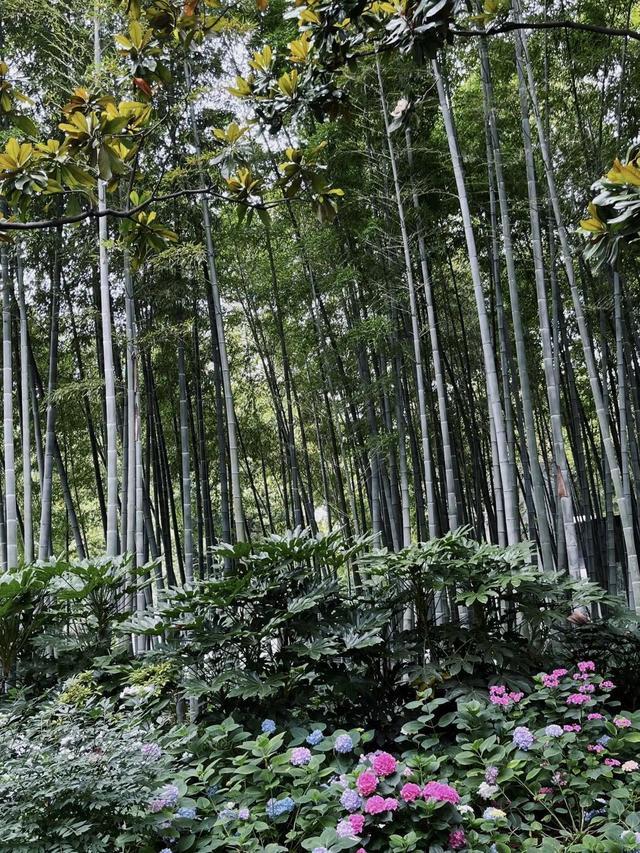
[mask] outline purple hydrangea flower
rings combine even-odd
[[[526,751],[533,745],[535,738],[531,731],[526,726],[519,726],[514,730],[512,739],[514,744],[522,750]]]
[[[346,734],[342,734],[337,737],[335,741],[334,747],[335,751],[339,753],[344,754],[348,753],[352,751],[354,746],[353,741],[350,735]]]
[[[358,793],[351,789],[345,790],[340,799],[341,804],[348,812],[355,812],[362,806],[362,799]]]
[[[488,785],[495,785],[498,777],[499,771],[497,767],[493,766],[490,766],[486,768],[484,777],[485,781]]]
[[[291,750],[290,760],[291,766],[304,766],[308,765],[312,757],[310,750],[305,747],[298,747]]]
[[[152,743],[144,743],[141,748],[141,752],[144,757],[151,760],[155,760],[159,759],[162,754],[162,750],[158,744]]]
[[[349,821],[347,820],[341,820],[338,824],[336,828],[336,833],[339,838],[344,838],[354,836],[354,831]]]

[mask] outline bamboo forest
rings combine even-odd
[[[508,853],[512,851],[640,851],[640,4],[629,0],[89,0],[0,0],[0,280],[2,307],[2,424],[0,444],[0,853]]]

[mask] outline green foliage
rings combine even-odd
[[[155,790],[172,779],[170,763],[153,745],[144,749],[150,734],[102,707],[88,715],[68,706],[53,707],[45,705],[38,714],[28,716],[3,714],[0,736],[0,850],[15,853],[98,853],[116,851],[153,851],[156,820],[148,804]]]
[[[203,713],[259,715],[266,702],[277,713],[335,715],[351,707],[364,709],[377,676],[380,656],[383,652],[389,613],[383,608],[359,611],[346,585],[343,570],[365,545],[360,539],[348,546],[337,533],[322,538],[294,532],[285,536],[273,536],[252,545],[245,543],[217,548],[217,576],[194,583],[193,587],[169,591],[155,613],[126,621],[119,630],[163,638],[163,644],[144,658],[174,660],[183,677],[182,689],[187,697],[203,702]]]
[[[621,607],[617,601],[608,599],[597,584],[572,580],[569,576],[544,572],[530,561],[530,548],[526,543],[506,548],[474,541],[462,530],[392,554],[372,554],[363,560],[364,577],[370,577],[364,588],[373,599],[400,613],[409,610],[416,624],[402,635],[405,650],[415,662],[411,668],[412,678],[427,681],[445,679],[467,683],[475,678],[483,680],[495,672],[533,673],[542,666],[573,606],[589,606],[608,602],[613,614]]]
[[[607,264],[615,266],[621,246],[628,246],[632,251],[637,250],[637,243],[640,238],[640,173],[638,153],[632,149],[624,163],[617,159],[608,173],[592,186],[598,192],[589,206],[589,218],[581,221],[579,231],[586,240],[585,256],[598,269]]]

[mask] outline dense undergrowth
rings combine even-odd
[[[151,594],[149,567],[133,579],[126,562],[47,563],[0,575],[0,659],[4,686],[0,736],[0,851],[232,851],[389,851],[630,850],[640,847],[638,744],[640,737],[637,678],[640,639],[632,616],[596,586],[542,573],[529,562],[526,547],[504,549],[471,541],[462,531],[394,554],[370,552],[366,541],[346,542],[336,535],[316,538],[300,532],[218,550],[215,572],[186,589],[153,590],[154,607],[139,618],[130,613],[137,594]],[[577,607],[591,613],[591,621],[577,626],[566,618]]]

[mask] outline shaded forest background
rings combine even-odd
[[[130,268],[113,219],[70,226],[25,232],[3,247],[3,342],[12,352],[14,369],[6,386],[0,555],[3,564],[58,554],[134,553],[139,565],[159,557],[158,583],[173,585],[207,573],[213,545],[300,526],[323,530],[341,526],[347,536],[371,532],[373,544],[393,550],[467,524],[475,537],[506,545],[530,538],[542,565],[595,579],[616,594],[637,577],[637,490],[640,483],[640,366],[637,263],[629,256],[596,272],[584,261],[576,229],[592,196],[590,186],[638,139],[638,41],[601,34],[560,29],[456,40],[441,59],[439,72],[398,55],[370,58],[340,73],[349,98],[348,116],[332,121],[303,116],[271,135],[258,123],[235,138],[234,121],[243,127],[254,113],[227,91],[266,43],[282,56],[298,31],[279,0],[264,11],[238,8],[234,23],[192,49],[189,64],[171,67],[172,85],[154,92],[154,107],[163,117],[151,129],[142,152],[147,186],[169,192],[205,175],[224,182],[241,161],[259,171],[273,205],[270,218],[238,216],[238,205],[219,197],[182,196],[158,205],[159,217],[179,238]],[[93,23],[84,3],[34,2],[28,16],[15,0],[4,0],[2,16],[3,55],[41,122],[61,108],[77,85],[104,86],[130,97],[131,83],[114,48],[122,21],[111,6],[98,10],[100,62],[96,64]],[[327,180],[344,191],[335,218],[321,223],[304,193],[285,199],[278,184],[279,166],[299,143],[319,149]],[[640,10],[632,1],[525,3],[524,17],[574,19],[621,29],[636,25]],[[13,392],[17,536],[15,553],[10,547],[7,388]],[[117,449],[117,537],[109,543],[108,450]],[[451,119],[456,124],[469,216],[463,214]],[[101,297],[100,255],[108,255],[109,305]],[[477,247],[477,267],[470,251],[469,224]],[[576,292],[584,309],[584,325],[576,311]],[[3,145],[13,133],[5,126],[0,132]]]

